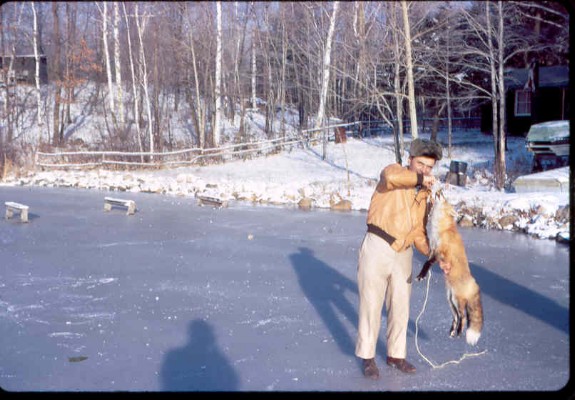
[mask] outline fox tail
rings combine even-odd
[[[478,341],[480,337],[483,326],[483,310],[480,293],[478,290],[477,293],[472,296],[467,305],[467,309],[469,325],[466,331],[466,339],[467,343],[471,345],[475,345]]]

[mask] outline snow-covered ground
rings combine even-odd
[[[220,198],[230,204],[234,201],[244,201],[257,203],[296,206],[305,198],[312,207],[327,208],[340,206],[356,210],[366,210],[381,169],[394,161],[393,138],[389,135],[361,139],[348,138],[346,143],[328,142],[326,158],[322,159],[322,144],[317,144],[307,148],[296,146],[279,154],[242,161],[235,161],[217,165],[197,166],[158,170],[114,171],[99,169],[84,171],[64,171],[58,170],[31,172],[25,176],[5,178],[4,185],[29,185],[53,187],[77,187],[132,192],[150,192],[178,196],[196,196],[201,195]],[[568,239],[569,227],[569,192],[553,192],[515,193],[512,188],[503,192],[494,188],[492,172],[493,160],[492,137],[476,131],[457,131],[453,134],[451,158],[447,157],[447,148],[443,149],[445,157],[435,167],[434,174],[444,180],[452,160],[468,163],[466,187],[447,185],[444,190],[451,203],[455,205],[462,225],[483,227],[490,229],[522,231],[540,238],[556,238],[558,234]],[[532,157],[526,150],[524,138],[509,137],[506,163],[510,182],[518,176],[529,173]],[[438,139],[447,145],[446,133],[441,133]],[[566,174],[567,168],[556,170],[557,174]],[[403,158],[405,164],[408,153]]]

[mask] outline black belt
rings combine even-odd
[[[380,228],[372,224],[367,224],[367,231],[376,235],[384,240],[390,245],[394,244],[393,243],[396,239],[391,235],[386,232]]]

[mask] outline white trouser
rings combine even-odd
[[[386,241],[374,234],[368,232],[365,236],[359,252],[359,257],[357,278],[359,293],[359,312],[358,335],[355,352],[356,356],[366,359],[374,358],[381,324],[382,309],[385,300],[387,315],[387,331],[386,340],[388,356],[396,358],[406,358],[406,341],[409,316],[412,275],[412,265],[413,251],[411,247],[407,250],[399,253],[393,250]]]

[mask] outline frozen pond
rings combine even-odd
[[[549,240],[538,240],[521,234],[473,229],[462,230],[473,274],[481,287],[485,318],[483,335],[475,348],[448,336],[451,316],[445,297],[443,280],[437,267],[433,267],[425,311],[418,322],[419,351],[436,364],[459,359],[466,353],[485,352],[439,368],[431,368],[415,347],[416,320],[425,302],[427,282],[414,282],[407,357],[419,369],[415,375],[404,375],[385,366],[385,343],[379,340],[377,360],[382,376],[375,382],[365,379],[354,353],[357,318],[356,262],[358,249],[365,231],[365,212],[340,213],[230,204],[229,208],[198,207],[194,199],[145,194],[25,187],[0,187],[0,199],[30,205],[29,224],[22,224],[17,217],[0,221],[0,338],[0,386],[7,391],[184,391],[192,390],[257,391],[559,391],[570,379],[569,290],[569,246]],[[138,211],[131,217],[119,208],[104,212],[105,195],[136,200]],[[414,274],[418,273],[425,258],[416,252]]]

